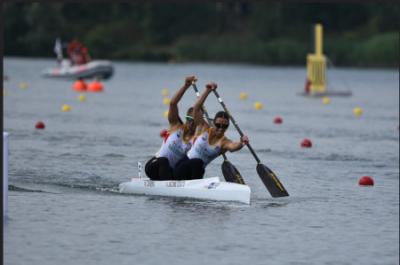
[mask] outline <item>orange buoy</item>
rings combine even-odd
[[[75,82],[73,85],[73,89],[78,92],[83,92],[87,90],[87,84],[83,81],[85,80],[81,79],[76,81]]]
[[[306,148],[310,148],[312,147],[312,143],[311,140],[310,140],[306,138],[301,142],[301,147]]]
[[[98,81],[96,80],[94,81],[90,83],[89,83],[88,87],[88,91],[93,92],[102,92],[103,90],[103,85]]]
[[[374,185],[374,181],[373,181],[372,177],[368,176],[364,176],[360,178],[359,181],[359,185],[364,186],[372,186]]]
[[[38,121],[35,126],[36,129],[45,129],[45,125],[44,122],[40,121]]]
[[[278,117],[275,117],[273,122],[276,124],[282,124],[283,121],[281,117],[277,116]]]

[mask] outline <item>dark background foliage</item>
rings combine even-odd
[[[313,24],[319,22],[324,25],[324,52],[335,65],[399,67],[399,4],[394,3],[297,3],[249,1],[202,2],[196,1],[190,3],[166,1],[167,3],[140,2],[136,3],[73,3],[63,2],[17,3],[7,2],[3,3],[4,34],[4,56],[54,57],[53,49],[55,38],[60,37],[64,43],[76,37],[88,46],[92,57],[107,59],[157,61],[192,61],[239,62],[278,65],[304,65],[306,54],[313,51]]]

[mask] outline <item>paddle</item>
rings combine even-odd
[[[266,187],[270,193],[272,197],[279,197],[290,196],[286,190],[280,182],[276,175],[271,171],[268,167],[261,163],[250,144],[248,142],[247,146],[257,162],[257,166],[256,169],[259,176]],[[244,135],[231,114],[227,109],[225,104],[221,98],[216,90],[212,90],[220,103],[224,109],[224,111],[228,113],[231,120],[235,127],[238,131],[241,137]]]
[[[225,154],[222,154],[224,161],[221,166],[221,169],[225,179],[227,182],[231,182],[245,185],[245,183],[241,175],[235,166],[229,162]],[[191,83],[196,93],[197,98],[198,97],[200,96],[199,92],[195,83]],[[208,123],[210,123],[211,119],[210,119],[208,114],[204,107],[203,106],[203,111],[206,117]]]

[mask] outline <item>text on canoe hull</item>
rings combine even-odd
[[[169,182],[165,182],[165,186],[168,187],[183,187],[185,186],[185,182],[183,181],[167,181]],[[150,180],[145,180],[144,182],[144,186],[147,187],[154,187],[155,185],[154,181]]]

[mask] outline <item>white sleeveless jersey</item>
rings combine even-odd
[[[159,151],[157,152],[156,157],[166,157],[168,160],[171,167],[174,168],[177,162],[184,157],[192,145],[192,142],[190,141],[186,143],[183,140],[183,129],[181,128],[169,134],[168,138],[164,140],[162,145]]]
[[[189,159],[195,158],[199,158],[200,159],[204,162],[204,167],[221,154],[221,146],[217,144],[217,145],[214,146],[209,144],[208,140],[209,136],[209,133],[210,132],[206,131],[199,136],[198,136],[194,142],[193,147],[188,151],[187,155]]]

